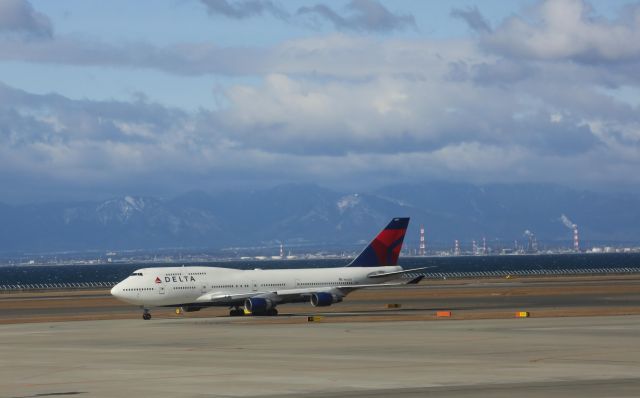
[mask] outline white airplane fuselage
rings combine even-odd
[[[202,306],[232,306],[247,297],[262,296],[275,300],[277,304],[291,302],[299,302],[308,300],[310,296],[304,292],[315,291],[332,292],[334,288],[339,288],[343,291],[368,285],[382,284],[399,277],[394,275],[371,278],[372,275],[401,271],[401,266],[366,267],[312,268],[313,269],[241,270],[228,268],[199,266],[185,266],[179,267],[146,268],[138,270],[111,289],[111,294],[123,301],[145,307],[201,305]],[[282,297],[278,292],[287,292]]]

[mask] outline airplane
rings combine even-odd
[[[143,309],[143,320],[151,319],[150,307],[174,307],[190,312],[213,306],[225,306],[230,308],[230,316],[241,316],[246,314],[273,316],[279,314],[276,308],[279,304],[308,302],[314,307],[322,307],[341,302],[345,296],[357,289],[382,286],[393,286],[419,283],[423,275],[408,281],[389,282],[399,279],[403,274],[419,271],[430,267],[424,267],[405,270],[397,264],[409,218],[394,218],[348,266],[334,268],[286,269],[263,270],[258,268],[250,270],[202,266],[163,267],[138,269],[111,289],[111,294],[122,301],[139,306]]]

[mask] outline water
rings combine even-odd
[[[436,273],[510,271],[549,270],[571,269],[576,270],[602,268],[615,269],[640,267],[640,253],[612,253],[610,254],[574,254],[499,256],[481,256],[401,258],[399,263],[406,269],[427,266],[432,266],[425,272]],[[0,285],[59,283],[109,282],[118,282],[129,276],[135,269],[168,266],[178,266],[182,264],[117,264],[46,266],[20,266],[0,267]],[[199,265],[217,266],[244,269],[310,268],[333,267],[343,266],[349,262],[344,259],[324,260],[250,261],[236,261],[214,262]]]

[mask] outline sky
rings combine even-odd
[[[112,0],[0,0],[0,203],[22,203],[63,200],[92,200],[124,195],[174,196],[193,189],[215,192],[264,188],[284,183],[311,183],[348,192],[375,189],[388,184],[445,181],[473,183],[552,183],[588,190],[640,191],[640,2],[605,0],[502,1],[264,0]]]

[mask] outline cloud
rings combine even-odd
[[[113,66],[127,68],[149,68],[180,75],[201,75],[206,74],[237,75],[248,75],[264,73],[269,62],[265,50],[246,48],[224,48],[208,43],[184,43],[161,47],[142,42],[116,45],[95,40],[72,37],[57,37],[52,40],[42,41],[30,41],[0,40],[0,60],[12,60],[42,63],[90,66]]]
[[[339,30],[347,30],[380,32],[398,30],[416,26],[414,17],[409,14],[404,15],[398,14],[394,14],[381,4],[374,0],[351,0],[346,7],[346,13],[342,15],[325,4],[317,4],[313,6],[308,6],[300,7],[295,15],[313,17],[325,20],[331,23]]]
[[[34,10],[31,4],[25,0],[2,0],[0,3],[0,34],[6,34],[37,37],[40,38],[51,38],[53,34],[52,24],[47,16]]]
[[[17,197],[34,195],[109,196],[122,193],[171,194],[194,188],[260,186],[286,181],[310,181],[342,188],[365,188],[382,183],[436,178],[482,182],[533,181],[561,182],[573,179],[585,183],[621,179],[640,182],[632,171],[640,167],[640,145],[618,142],[619,125],[584,123],[580,115],[564,114],[560,121],[540,108],[537,114],[517,115],[529,107],[518,107],[519,95],[491,86],[474,93],[472,80],[461,82],[420,82],[391,77],[359,82],[322,84],[306,79],[271,74],[261,86],[235,85],[227,90],[228,107],[214,111],[187,112],[138,99],[130,102],[74,100],[58,95],[37,95],[0,84],[0,182],[9,182]],[[592,120],[605,117],[591,114]],[[624,124],[633,132],[633,123]],[[575,145],[575,141],[586,140],[584,144]],[[469,114],[483,117],[464,117]]]
[[[355,37],[342,34],[331,35],[287,41],[270,48],[232,47],[222,47],[209,43],[184,43],[160,47],[142,42],[134,43],[114,44],[94,39],[85,39],[77,37],[59,37],[45,41],[30,41],[0,40],[0,60],[24,61],[28,62],[88,66],[104,66],[125,68],[149,68],[179,75],[203,75],[212,74],[232,76],[266,75],[272,73],[311,74],[360,79],[383,73],[410,74],[425,75],[424,67],[439,67],[439,58],[442,53],[452,57],[464,57],[467,52],[479,53],[470,42],[442,42],[426,40],[416,42],[397,40],[379,42],[363,37]],[[377,52],[383,52],[390,58],[381,58]],[[402,63],[396,61],[395,57],[402,57]]]
[[[640,58],[640,6],[627,6],[622,14],[614,20],[608,20],[603,17],[594,15],[591,6],[583,0],[547,0],[539,3],[530,10],[528,14],[511,16],[498,25],[493,32],[482,37],[482,45],[489,50],[510,57],[523,57],[544,60],[572,60],[584,63],[638,62]]]
[[[587,31],[597,25],[613,30],[634,26],[623,18],[608,21],[593,15],[583,3],[540,3],[528,14],[514,15],[497,24],[492,32],[483,27],[482,18],[474,22],[478,33],[468,38],[382,38],[341,32],[288,40],[266,48],[225,48],[205,42],[160,46],[143,43],[113,43],[70,36],[58,36],[45,40],[0,39],[0,59],[73,65],[118,67],[126,79],[127,69],[144,68],[166,71],[175,82],[192,75],[252,76],[215,88],[220,104],[193,112],[160,105],[141,96],[131,101],[74,100],[57,94],[37,95],[0,83],[0,182],[14,190],[57,189],[71,192],[104,192],[173,193],[197,187],[221,186],[232,187],[304,180],[333,186],[364,187],[390,182],[441,179],[481,182],[535,181],[565,183],[595,187],[610,183],[624,185],[640,183],[640,108],[618,92],[640,93],[640,80],[634,60],[626,55],[590,63],[580,52],[535,52],[529,39],[561,26],[530,17],[558,4],[579,5],[563,19]],[[497,45],[514,19],[523,21],[532,35],[512,36],[517,42]],[[477,9],[458,11],[455,16],[470,21],[482,16]],[[379,29],[387,23],[358,28],[358,21],[351,30]],[[339,17],[347,20],[361,14],[353,10]],[[560,46],[551,39],[548,46]],[[582,47],[584,37],[575,41]]]
[[[392,153],[433,152],[447,147],[477,142],[508,147],[522,147],[533,154],[544,155],[574,155],[591,151],[601,145],[601,140],[581,118],[570,115],[558,119],[553,105],[532,108],[531,103],[524,101],[508,87],[490,84],[479,86],[471,80],[464,82],[450,82],[447,78],[418,81],[397,77],[380,77],[375,79],[345,83],[341,81],[321,82],[305,79],[293,79],[285,75],[270,75],[263,86],[234,86],[227,91],[229,106],[219,117],[225,125],[245,146],[278,153],[330,155],[340,156],[346,153]],[[553,97],[553,93],[541,92],[544,99]],[[612,104],[602,104],[603,109],[610,109]]]
[[[317,26],[323,21],[329,21],[337,30],[369,32],[384,32],[403,29],[416,26],[414,17],[409,14],[403,15],[393,13],[376,0],[352,0],[345,6],[345,13],[341,13],[324,4],[320,3],[310,6],[302,6],[292,15],[285,9],[268,0],[245,0],[232,2],[227,0],[200,0],[206,7],[210,15],[219,15],[234,19],[244,19],[268,14],[289,23],[310,26]]]
[[[278,6],[271,1],[265,0],[247,0],[232,2],[225,0],[199,0],[207,7],[207,11],[212,15],[220,15],[234,19],[244,19],[256,16],[260,16],[266,14],[270,14],[275,17],[285,20],[289,18],[287,11]]]
[[[482,33],[488,33],[492,31],[492,29],[489,23],[486,19],[480,12],[476,6],[472,7],[468,7],[467,9],[461,9],[455,8],[451,10],[450,15],[455,18],[463,19],[471,29],[477,32]]]
[[[72,100],[59,95],[35,95],[0,84],[0,181],[12,181],[12,189],[28,194],[40,189],[51,192],[69,190],[71,194],[94,189],[102,194],[127,187],[147,192],[157,184],[166,184],[173,180],[178,186],[180,180],[188,181],[181,189],[189,189],[199,182],[194,176],[202,172],[204,166],[211,167],[214,162],[207,160],[213,151],[222,157],[221,145],[224,141],[208,126],[201,125],[203,115],[186,113],[180,110],[142,101],[131,102]]]

